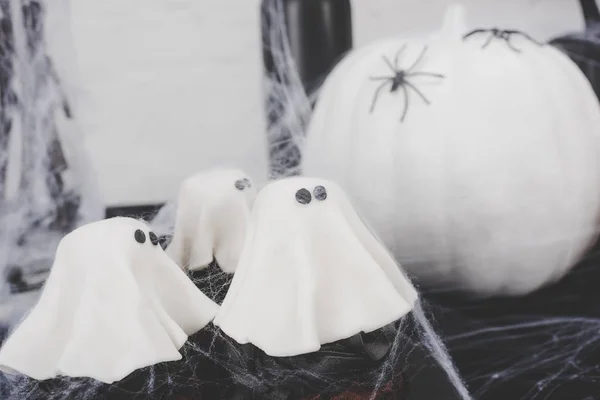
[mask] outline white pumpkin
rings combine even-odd
[[[463,38],[469,31],[463,21],[463,8],[455,6],[448,13],[442,31],[423,38],[381,40],[352,52],[340,62],[324,83],[309,127],[303,157],[303,174],[335,180],[347,191],[357,207],[406,269],[426,284],[450,285],[484,294],[524,294],[562,277],[594,240],[600,204],[600,164],[599,149],[600,109],[591,86],[575,64],[553,47],[540,44],[522,34],[479,32]],[[404,83],[393,88],[393,82],[376,78],[394,75],[390,64],[397,62],[398,69],[406,70],[417,62],[410,72],[427,72],[444,76],[411,74]],[[374,107],[374,95],[379,91]]]

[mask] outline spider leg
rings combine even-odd
[[[542,45],[544,44],[538,41],[528,34],[524,32],[518,31],[512,31],[511,30],[512,34],[520,35],[531,41],[536,44],[540,46],[544,46]]]
[[[495,36],[493,35],[495,34],[490,34],[488,38],[484,44],[482,45],[482,49],[484,49],[491,43]]]
[[[511,43],[510,38],[506,39],[506,41],[509,48],[514,51],[518,53],[521,53],[521,50],[517,48]]]
[[[383,59],[386,64],[387,64],[394,74],[398,73],[390,61],[386,56],[382,56]]]
[[[407,45],[405,43],[397,52],[395,55],[394,60],[394,64],[395,70],[399,70],[398,61],[399,63],[399,57],[404,51]]]
[[[406,77],[415,76],[429,76],[439,78],[445,78],[445,76],[441,74],[434,73],[422,71],[417,71],[419,72],[414,72],[408,73],[405,75]]]
[[[468,33],[463,36],[463,40],[464,40],[472,36],[480,33],[487,32],[487,30],[485,29],[476,29]]]
[[[401,117],[400,122],[403,122],[406,116],[408,109],[409,104],[409,100],[408,91],[405,86],[402,86],[403,93],[404,97],[404,107],[403,112]]]
[[[381,91],[389,82],[390,81],[384,81],[383,83],[379,85],[375,92],[374,96],[370,109],[370,113],[372,113],[376,104],[378,97]]]
[[[405,84],[409,87],[413,89],[423,100],[428,106],[430,103],[430,102],[424,95],[416,86],[411,83],[407,81],[405,81]]]
[[[416,60],[406,71],[409,72],[420,63],[424,56],[428,48],[428,47],[426,44],[423,48],[423,49],[420,54]]]
[[[369,77],[369,79],[375,81],[388,80],[392,80],[395,78],[392,76],[377,76],[373,77]]]

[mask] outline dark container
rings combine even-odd
[[[553,39],[550,43],[565,52],[579,67],[586,76],[591,84],[598,98],[600,98],[600,12],[595,0],[580,0],[580,5],[585,21],[585,30],[582,32],[573,33]]]

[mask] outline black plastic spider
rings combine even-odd
[[[482,46],[482,48],[486,48],[492,41],[495,38],[501,39],[505,41],[510,49],[520,54],[521,50],[513,46],[510,40],[513,35],[516,35],[524,37],[534,43],[538,45],[542,46],[542,44],[534,39],[529,35],[521,31],[515,30],[503,30],[496,28],[490,29],[477,29],[470,32],[463,36],[463,40],[468,38],[477,34],[485,33],[489,33],[489,37]]]
[[[378,81],[385,81],[375,90],[374,98],[371,105],[370,111],[372,114],[379,95],[381,91],[386,85],[391,84],[390,93],[393,93],[401,89],[404,95],[404,108],[400,122],[404,121],[408,108],[409,97],[407,88],[410,88],[418,94],[427,105],[431,103],[416,86],[408,80],[408,78],[418,76],[429,76],[439,78],[445,78],[441,74],[419,71],[413,72],[413,70],[422,60],[427,50],[427,46],[425,46],[416,61],[408,69],[400,69],[398,65],[400,56],[407,46],[403,45],[394,57],[393,65],[385,55],[382,58],[392,71],[394,75],[388,76],[384,76],[370,77],[371,80]]]

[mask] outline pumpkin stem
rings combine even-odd
[[[580,4],[582,9],[586,26],[589,26],[596,23],[600,23],[600,12],[597,5],[596,0],[580,0]]]

